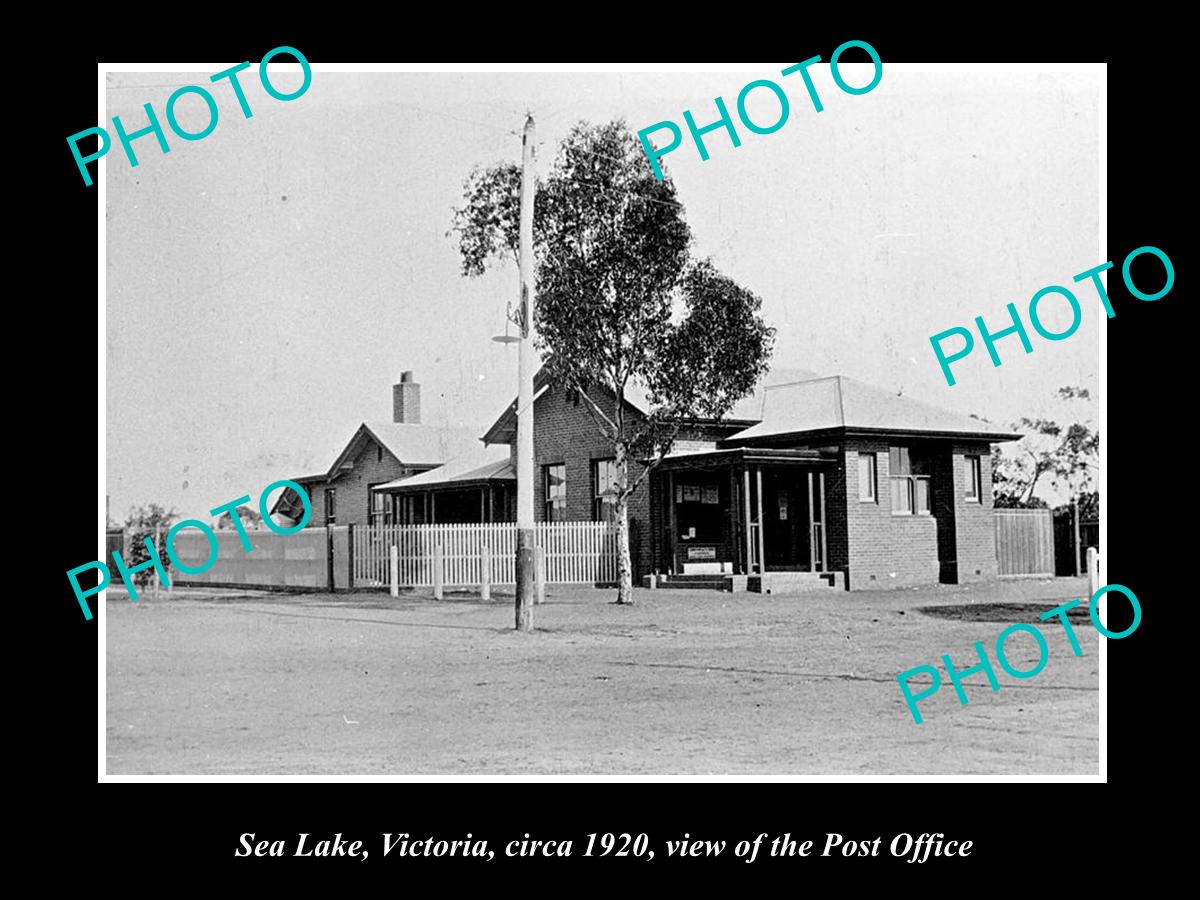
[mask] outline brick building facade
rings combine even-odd
[[[992,443],[1019,438],[979,420],[929,406],[841,376],[822,378],[780,370],[721,422],[702,423],[680,437],[670,453],[628,500],[635,576],[715,573],[756,577],[773,573],[823,573],[850,590],[995,578],[997,573],[990,459]],[[539,380],[534,409],[535,519],[594,520],[604,517],[601,466],[614,455],[582,401]],[[483,437],[486,443],[508,443],[515,454],[515,416],[511,406]],[[643,414],[644,398],[631,394],[624,412],[634,421]],[[631,462],[631,478],[641,469]]]

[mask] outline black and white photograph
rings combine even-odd
[[[72,145],[100,206],[103,557],[69,575],[83,615],[96,618],[101,644],[101,777],[175,776],[188,779],[273,776],[774,779],[958,776],[1103,781],[1105,655],[1137,597],[1104,590],[1105,374],[1106,285],[1153,295],[1175,276],[1162,249],[1107,244],[1104,64],[898,64],[863,41],[810,48],[819,61],[704,65],[338,65],[284,51],[242,69],[110,65],[103,73],[101,135]]]

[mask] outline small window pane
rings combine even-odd
[[[928,476],[932,474],[932,470],[929,458],[920,452],[908,454],[908,474]]]
[[[893,513],[912,513],[911,480],[905,476],[891,478],[892,509]]]
[[[859,492],[860,500],[876,500],[876,480],[877,476],[876,457],[875,453],[859,453]]]
[[[904,447],[896,447],[894,446],[889,449],[889,457],[890,475],[895,476],[909,474],[909,457],[908,448]]]
[[[544,467],[545,491],[545,521],[561,521],[565,518],[566,502],[566,479],[565,464],[557,464]]]
[[[981,492],[981,462],[979,456],[966,456],[965,461],[966,491],[965,496],[970,499],[978,500]]]
[[[614,459],[593,460],[593,478],[595,489],[593,508],[593,518],[597,521],[612,522],[616,520],[616,500],[617,478],[616,464]]]
[[[916,496],[916,511],[921,514],[931,514],[930,478],[926,477],[914,477]]]

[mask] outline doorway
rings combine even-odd
[[[824,490],[824,473],[796,468],[782,468],[774,470],[763,469],[763,517],[766,523],[763,538],[766,567],[767,571],[807,571],[818,572],[826,570],[824,528],[825,513]]]

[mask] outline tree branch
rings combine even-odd
[[[603,435],[614,441],[617,436],[617,427],[612,421],[599,407],[586,392],[572,380],[572,388],[586,401],[587,409],[600,429]]]
[[[629,487],[628,493],[632,494],[648,476],[652,470],[660,464],[674,443],[682,424],[677,422],[672,426],[669,438],[665,441],[659,441],[655,457],[648,463],[638,462],[642,467],[642,471]],[[638,436],[645,433],[643,430]]]

